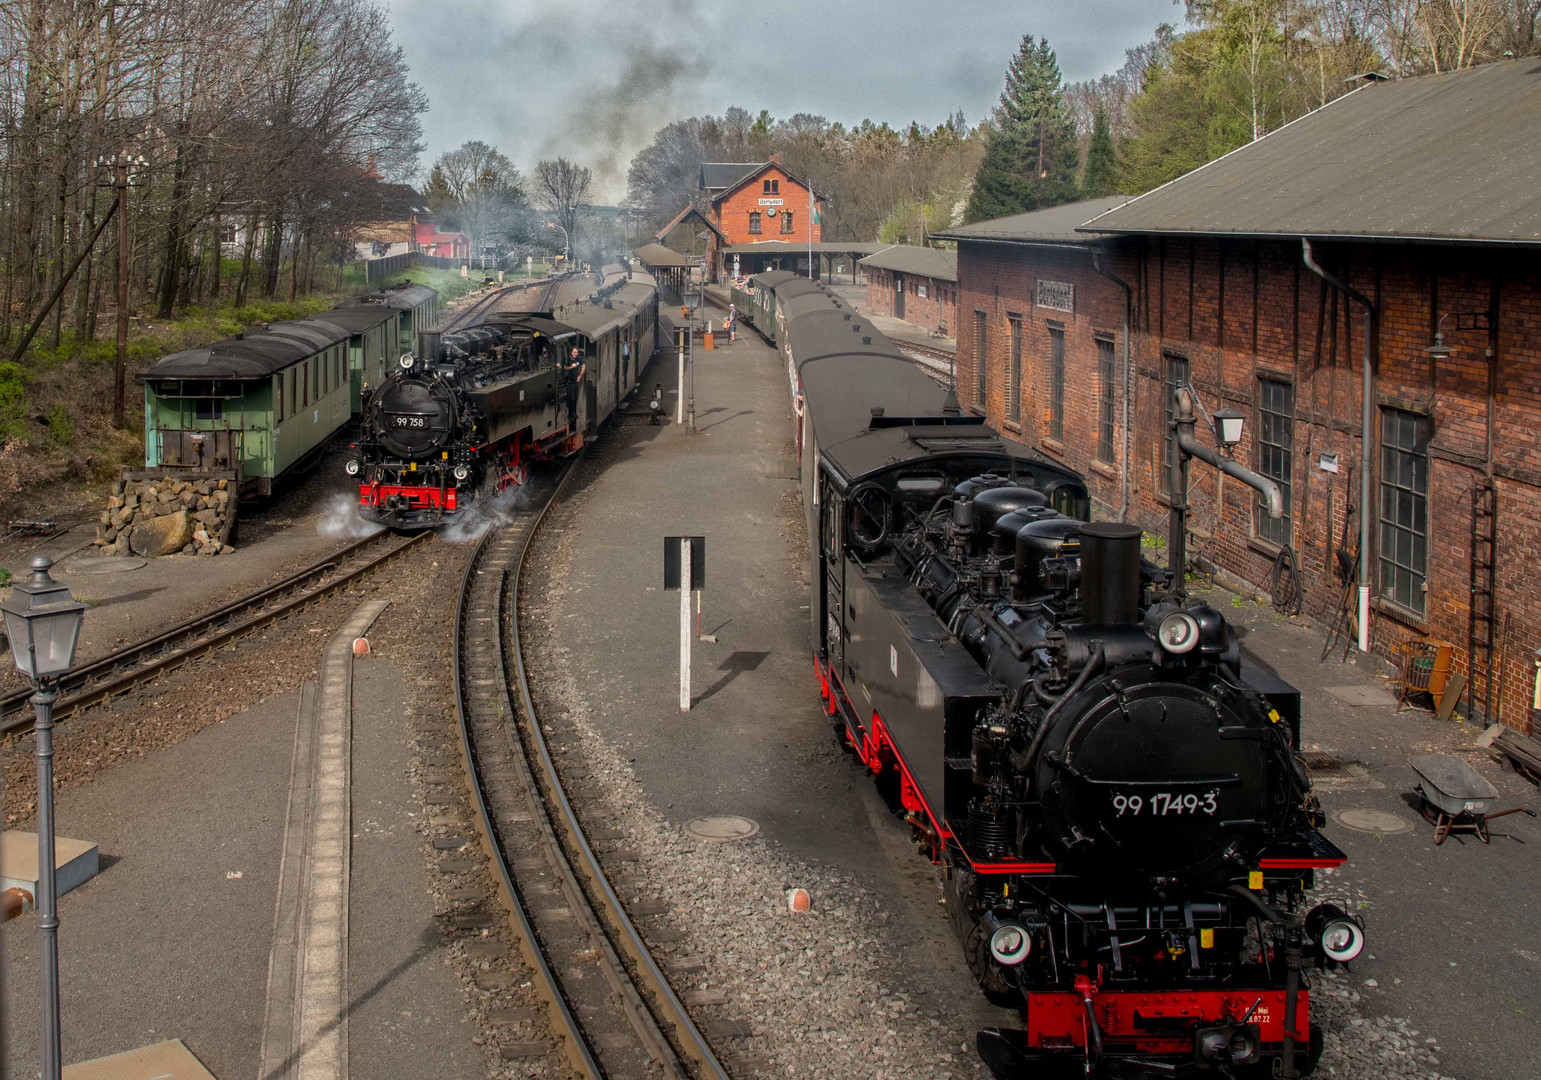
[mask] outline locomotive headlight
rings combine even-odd
[[[359,461],[355,459],[350,459],[345,463],[344,470],[347,475],[352,476],[356,476],[360,471],[361,466]]]
[[[412,367],[414,360],[412,353],[404,353],[399,358],[399,364],[401,368],[408,369]]]
[[[1346,963],[1355,959],[1361,954],[1365,943],[1365,934],[1362,922],[1356,917],[1346,913],[1334,904],[1325,903],[1317,906],[1308,913],[1305,924],[1307,934],[1317,942],[1324,957],[1339,963]]]
[[[1014,966],[1023,962],[1031,951],[1031,934],[1025,926],[993,911],[987,911],[981,918],[981,929],[987,934],[992,957],[1003,966]]]
[[[1165,616],[1158,626],[1157,639],[1162,648],[1167,652],[1176,655],[1188,653],[1197,646],[1199,639],[1199,630],[1198,623],[1192,615],[1184,611],[1175,611]]]
[[[454,477],[460,481],[464,481],[469,476],[469,470],[466,465],[462,464],[454,467],[453,472]]]

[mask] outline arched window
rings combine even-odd
[[[749,234],[759,234],[762,232],[761,219],[761,213],[758,211],[750,211],[749,216]]]
[[[791,234],[794,230],[794,216],[793,211],[783,211],[781,218],[781,232],[785,234]]]

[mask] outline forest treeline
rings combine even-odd
[[[320,267],[351,254],[350,230],[380,218],[386,181],[408,179],[417,167],[426,97],[410,80],[382,0],[159,0],[147,4],[108,0],[0,0],[0,128],[4,135],[0,155],[0,343],[10,343],[50,296],[114,202],[114,161],[127,160],[131,305],[167,316],[195,302],[226,296],[236,302],[309,292]],[[100,312],[114,307],[118,228],[106,228],[42,327],[37,340],[57,351],[61,338],[92,339]]]
[[[1363,84],[1355,76],[1410,77],[1536,53],[1541,42],[1541,0],[1186,0],[1182,25],[1161,25],[1152,40],[1128,51],[1120,70],[1089,80],[1066,84],[1050,42],[1028,35],[1009,65],[1000,105],[973,127],[958,113],[939,126],[846,125],[804,113],[781,120],[739,109],[672,122],[630,163],[629,196],[656,227],[692,200],[702,201],[696,184],[701,161],[765,161],[773,152],[828,199],[822,230],[826,239],[919,243],[937,228],[1107,194],[1140,194],[1243,145]]]

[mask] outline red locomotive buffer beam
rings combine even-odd
[[[452,487],[444,488],[420,485],[391,485],[376,483],[360,484],[360,505],[367,507],[385,507],[397,496],[411,509],[432,509],[452,512],[458,509],[458,489]]]

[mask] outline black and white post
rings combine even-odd
[[[664,538],[664,587],[666,591],[676,589],[680,591],[680,707],[682,712],[689,712],[691,707],[691,594],[704,588],[705,574],[705,536],[675,536]]]
[[[680,707],[682,712],[689,712],[691,705],[691,590],[688,583],[692,580],[692,555],[690,538],[681,538],[679,546],[681,567],[680,610]]]

